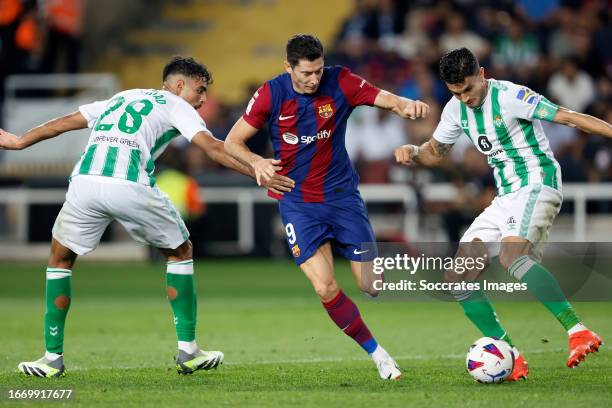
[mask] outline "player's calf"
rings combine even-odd
[[[378,273],[374,272],[374,265],[372,261],[363,262],[351,261],[351,268],[354,278],[361,293],[373,298],[378,296],[380,294],[380,290],[376,289],[376,283],[384,282],[384,273]]]

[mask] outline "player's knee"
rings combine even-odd
[[[446,282],[453,283],[457,283],[461,282],[465,280],[465,275],[457,272],[453,270],[446,270],[444,274],[444,281]]]
[[[472,281],[478,278],[482,272],[488,268],[490,264],[490,258],[487,254],[487,250],[482,241],[475,239],[473,242],[461,243],[458,249],[453,262],[454,268],[446,270],[444,274],[444,278],[445,282],[449,282],[456,283],[464,281]]]
[[[173,255],[180,260],[188,260],[193,259],[193,246],[190,240],[186,240],[186,241],[173,251],[174,253]]]
[[[52,242],[50,255],[48,261],[48,267],[61,269],[65,269],[72,270],[77,257],[77,254],[57,242],[58,241],[53,240]]]
[[[332,300],[339,292],[339,288],[335,280],[327,280],[325,281],[313,282],[314,289],[317,294],[322,301],[325,302]]]

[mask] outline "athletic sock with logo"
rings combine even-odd
[[[471,291],[453,291],[452,294],[462,307],[466,316],[474,323],[484,336],[496,338],[504,340],[511,346],[513,346],[512,342],[506,331],[498,320],[496,313],[490,301],[482,289]]]
[[[184,261],[167,263],[167,295],[172,308],[179,347],[185,348],[186,342],[192,343],[195,338],[195,331],[197,316],[197,299],[195,290],[194,277],[193,260],[186,260]]]
[[[362,319],[359,311],[355,304],[341,290],[330,302],[322,302],[330,317],[339,328],[346,334],[352,338],[369,354],[373,353],[376,349],[378,344]]]
[[[518,280],[527,284],[528,288],[535,296],[557,319],[568,332],[582,322],[577,315],[571,305],[566,298],[558,283],[549,271],[542,265],[536,262],[529,255],[524,255],[514,261],[508,270],[511,275]]]
[[[48,267],[46,271],[46,307],[44,321],[45,345],[46,351],[50,353],[60,354],[63,352],[64,330],[66,317],[70,306],[71,298],[71,270],[65,269]]]

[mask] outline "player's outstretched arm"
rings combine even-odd
[[[234,158],[225,151],[224,142],[216,138],[211,134],[207,132],[198,132],[191,141],[205,151],[208,156],[212,159],[226,167],[233,169],[241,173],[251,177],[255,177],[255,172],[253,168]],[[287,177],[276,175],[263,184],[267,188],[276,193],[281,195],[285,192],[289,192],[293,187],[293,181]]]
[[[598,118],[586,114],[575,112],[561,106],[557,111],[553,119],[553,122],[576,128],[586,133],[606,136],[612,138],[612,125]]]
[[[395,150],[395,154],[396,162],[401,164],[408,165],[416,164],[429,167],[438,165],[454,145],[442,143],[433,138],[419,146],[409,144],[401,146]]]
[[[385,90],[381,90],[376,97],[374,102],[374,106],[391,111],[403,118],[411,119],[422,118],[426,117],[428,114],[430,109],[428,105],[418,100],[413,100],[398,96]]]
[[[252,169],[235,159],[225,152],[224,147],[224,143],[208,132],[200,131],[192,138],[192,143],[200,148],[213,160],[226,167],[230,168],[250,177],[254,177],[254,173]]]
[[[289,183],[290,187],[288,190],[284,189],[281,191],[290,191],[294,186],[294,181],[287,177],[278,175],[277,172],[281,170],[280,160],[270,159],[266,159],[250,151],[245,142],[253,137],[259,130],[250,125],[241,117],[230,131],[225,141],[225,151],[234,158],[252,168],[258,185],[266,187],[277,193],[279,193],[270,187],[271,183],[274,186],[277,181],[282,181],[283,184]]]
[[[81,113],[78,111],[59,118],[57,118],[36,127],[30,130],[20,137],[4,130],[0,128],[0,149],[13,150],[22,150],[43,140],[50,139],[68,131],[82,129],[87,127],[87,121]]]

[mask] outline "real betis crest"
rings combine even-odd
[[[537,116],[541,118],[546,118],[549,114],[549,112],[547,108],[543,106],[537,110]]]
[[[468,128],[468,121],[469,120],[465,119],[461,121],[462,125],[462,128]]]
[[[333,114],[333,110],[331,106],[331,104],[324,104],[326,105],[319,106],[318,109],[318,113],[321,117],[326,119],[332,116]]]
[[[502,127],[503,125],[503,121],[500,115],[495,115],[494,119],[494,123],[496,127]]]

